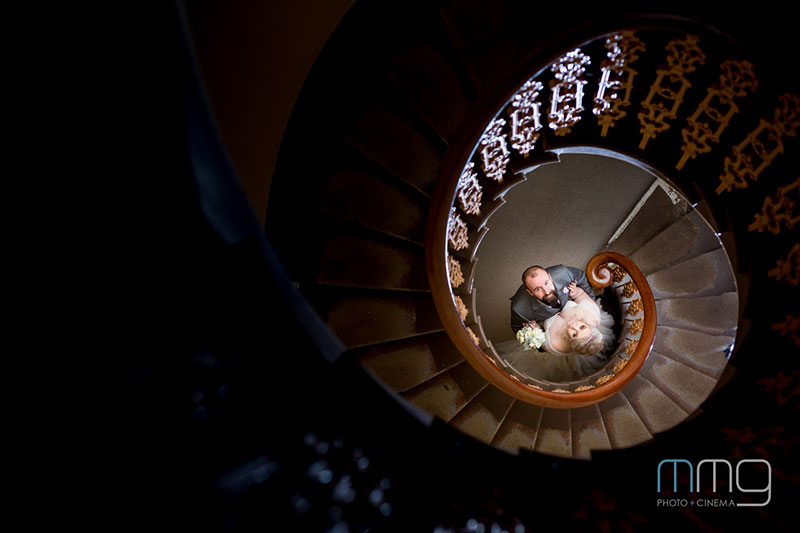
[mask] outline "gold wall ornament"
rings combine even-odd
[[[627,311],[630,316],[634,316],[639,314],[643,312],[643,305],[641,297],[631,301],[629,304]]]
[[[481,166],[486,176],[498,182],[502,181],[505,171],[510,159],[506,138],[503,128],[506,124],[505,120],[501,118],[496,118],[486,128],[479,142],[482,147],[481,152]]]
[[[640,132],[644,135],[638,148],[644,149],[650,139],[655,138],[658,133],[665,131],[670,127],[669,120],[675,119],[686,92],[692,85],[685,76],[695,70],[697,64],[705,64],[705,55],[698,46],[699,38],[693,35],[688,35],[682,39],[674,39],[667,44],[667,65],[660,66],[656,71],[657,75],[655,82],[651,85],[649,93],[641,105],[643,110],[637,114],[641,124]]]
[[[467,308],[463,301],[458,295],[454,295],[454,301],[462,321],[465,321],[469,313]]]
[[[607,38],[604,45],[608,51],[607,57],[601,64],[601,75],[594,101],[593,114],[597,116],[598,123],[601,127],[601,136],[605,137],[609,128],[615,126],[616,122],[628,114],[622,108],[630,106],[630,97],[633,86],[634,77],[639,73],[630,66],[639,58],[638,53],[646,51],[645,43],[635,36],[635,31],[622,31]]]
[[[527,384],[528,387],[542,391],[543,391],[543,388],[537,385],[531,384]]]
[[[638,335],[643,332],[644,322],[644,317],[639,317],[635,319],[630,323],[629,331],[631,335]]]
[[[459,215],[455,207],[454,206],[451,210],[447,229],[448,239],[452,247],[456,250],[460,250],[468,247],[468,230],[467,225]]]
[[[580,392],[593,389],[594,388],[596,388],[595,385],[584,385],[576,388],[574,392]]]
[[[683,155],[676,167],[680,171],[689,159],[695,159],[698,154],[711,152],[711,143],[719,143],[720,137],[729,124],[734,115],[740,111],[735,99],[745,96],[749,92],[754,92],[758,86],[758,82],[753,71],[753,66],[750,62],[728,59],[722,63],[719,84],[710,86],[704,99],[698,106],[693,115],[687,119],[687,126],[682,130],[683,144],[681,148]]]
[[[774,396],[778,405],[785,404],[794,397],[800,396],[800,381],[796,381],[797,376],[800,375],[800,370],[796,370],[788,375],[782,371],[773,377],[758,379],[756,382],[764,387],[765,392],[774,392]]]
[[[796,243],[789,252],[785,260],[779,258],[775,267],[768,271],[768,276],[776,278],[777,281],[785,281],[796,287],[800,281],[800,243]]]
[[[572,127],[580,121],[580,114],[583,110],[583,87],[588,82],[582,79],[585,70],[585,66],[591,63],[590,58],[583,53],[578,47],[560,58],[550,66],[555,79],[550,81],[551,101],[549,116],[549,126],[557,136],[563,136],[569,133]]]
[[[778,332],[782,336],[788,336],[796,345],[800,346],[800,314],[795,315],[787,315],[785,322],[772,324],[770,329]]]
[[[611,375],[607,375],[599,377],[596,381],[596,385],[601,385],[607,382],[613,378],[614,376],[612,373]]]
[[[448,254],[448,273],[451,285],[454,288],[458,288],[464,281],[463,273],[462,271],[460,262]]]
[[[618,265],[614,264],[615,265],[609,265],[609,269],[613,276],[613,282],[618,283],[622,281],[627,275],[626,271]]]
[[[539,132],[542,128],[540,111],[541,103],[539,96],[544,87],[541,82],[529,79],[514,96],[507,112],[511,120],[511,146],[526,158],[532,150],[540,136]]]
[[[783,136],[794,137],[800,124],[800,99],[795,94],[785,93],[779,97],[779,106],[775,109],[773,120],[761,119],[758,126],[738,145],[732,148],[732,156],[727,156],[724,161],[724,169],[720,179],[720,184],[715,191],[718,195],[725,191],[731,191],[735,188],[748,188],[748,180],[757,181],[760,175],[772,162],[775,157],[784,151]]]
[[[470,162],[465,168],[459,180],[456,195],[463,211],[467,214],[476,215],[480,214],[480,210],[483,191],[478,179],[477,173],[474,169],[474,163]]]
[[[638,293],[639,291],[636,285],[632,279],[621,286],[621,295],[625,298],[629,298]]]
[[[479,346],[480,346],[480,342],[478,337],[477,336],[472,330],[470,327],[466,327],[467,330],[474,343]],[[489,360],[497,366],[497,364],[493,359],[489,358]]]
[[[634,339],[629,342],[624,351],[626,355],[631,356],[632,356],[638,346],[639,342],[639,339]]]
[[[571,393],[571,391],[559,388],[560,389],[553,389],[551,392],[567,394]]]
[[[798,201],[800,201],[800,176],[794,182],[789,185],[777,188],[777,193],[774,199],[770,197],[765,198],[762,208],[762,212],[755,215],[754,222],[747,227],[750,232],[756,230],[760,233],[766,230],[774,234],[779,234],[781,230],[781,223],[784,223],[785,227],[790,230],[793,228],[794,224],[800,222],[800,212],[796,215],[793,214],[794,208]]]
[[[629,360],[629,359],[626,358],[622,358],[614,364],[613,369],[613,373],[617,374],[628,364]]]

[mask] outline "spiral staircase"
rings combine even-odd
[[[355,358],[377,379],[408,402],[482,442],[516,453],[521,449],[563,457],[591,458],[591,450],[623,448],[645,442],[700,412],[701,404],[734,369],[727,367],[729,357],[748,329],[742,314],[747,297],[748,273],[737,271],[735,239],[720,224],[702,189],[686,178],[649,190],[606,248],[629,256],[646,276],[655,297],[658,325],[652,349],[640,371],[621,391],[596,404],[573,409],[536,406],[502,392],[470,365],[451,341],[437,313],[426,272],[425,227],[445,155],[461,148],[456,139],[465,123],[481,134],[488,121],[475,128],[473,118],[490,88],[507,82],[498,75],[519,59],[517,35],[497,20],[475,33],[465,12],[446,4],[440,10],[414,14],[414,36],[366,28],[363,39],[330,43],[331,57],[323,56],[302,94],[283,145],[267,213],[267,234],[302,292],[348,349],[344,357]],[[483,178],[484,200],[480,216],[466,216],[473,243],[463,256],[465,287],[460,293],[472,312],[466,322],[487,352],[491,352],[474,311],[479,287],[473,287],[474,270],[480,268],[479,241],[492,226],[491,217],[526,180],[526,166],[557,162],[557,154],[575,146],[603,146],[588,103],[582,121],[571,135],[557,136],[547,127],[533,157],[513,161],[519,168],[499,183]],[[675,126],[669,139],[650,140],[651,149],[637,153],[640,136],[635,103],[613,134],[612,148],[655,165],[667,142],[676,143]],[[664,41],[681,31],[665,27],[666,37],[655,29],[638,63],[656,65],[664,60]],[[690,78],[699,92],[719,81],[719,66],[709,59]],[[636,82],[639,94],[653,82],[643,67]],[[732,43],[727,43],[730,54],[745,55]],[[742,121],[729,125],[731,130],[750,126]],[[598,37],[584,48],[598,50]],[[350,31],[345,19],[340,35]],[[603,55],[591,59],[599,68]]]
[[[575,11],[566,19],[557,7],[498,1],[394,4],[357,2],[338,26],[308,77],[285,132],[267,206],[266,235],[277,255],[263,252],[250,235],[229,248],[230,238],[213,235],[215,203],[206,196],[192,260],[180,260],[193,273],[180,308],[202,318],[192,332],[211,346],[200,351],[192,374],[173,361],[167,371],[202,391],[187,401],[214,423],[192,420],[174,448],[203,503],[223,501],[221,514],[246,515],[242,520],[262,525],[264,502],[271,501],[270,514],[322,531],[346,505],[334,493],[321,515],[309,514],[303,483],[315,494],[363,475],[360,447],[339,464],[347,475],[333,483],[319,464],[349,453],[339,439],[291,441],[293,435],[315,427],[320,433],[354,435],[396,461],[394,490],[409,500],[394,513],[409,531],[438,511],[443,492],[450,492],[465,532],[477,530],[465,517],[473,492],[476,508],[493,500],[475,487],[505,487],[544,502],[539,506],[504,500],[497,511],[528,508],[540,525],[560,526],[562,514],[541,513],[545,505],[603,525],[603,497],[594,494],[580,510],[549,497],[598,472],[609,485],[616,460],[635,466],[645,447],[673,450],[715,428],[735,422],[743,404],[725,393],[741,366],[752,374],[759,341],[768,333],[764,320],[751,322],[754,308],[761,309],[765,283],[757,274],[780,241],[759,245],[746,232],[755,204],[775,186],[764,178],[795,167],[788,149],[769,160],[760,180],[750,177],[745,195],[735,183],[718,193],[726,160],[759,125],[770,121],[789,81],[770,77],[772,63],[756,61],[745,48],[703,24],[680,18],[608,16],[598,8]],[[639,328],[628,277],[619,276],[607,291],[616,295],[623,318],[619,349],[603,372],[608,381],[558,384],[566,391],[544,391],[557,405],[529,386],[522,394],[493,356],[492,341],[481,331],[480,300],[487,297],[473,281],[482,267],[480,243],[488,231],[503,232],[491,222],[515,193],[534,182],[538,166],[556,164],[565,153],[612,155],[647,169],[656,181],[596,253],[617,253],[628,258],[643,277],[637,292],[652,294],[654,336],[627,351]],[[549,102],[550,64],[578,46],[591,58],[581,121],[563,136],[546,126],[528,158],[514,152],[501,182],[479,175],[484,196],[479,216],[464,214],[470,245],[463,251],[430,243],[446,243],[446,215],[458,206],[454,192],[468,161],[480,163],[477,146],[487,126],[532,75],[544,81],[543,102]],[[735,101],[739,107],[710,151],[682,161],[682,129],[712,87],[720,86],[721,63],[730,57],[755,63],[759,86]],[[666,129],[643,141],[638,115],[673,39],[698,34],[705,60],[686,76],[689,84],[678,113]],[[639,54],[627,115],[603,135],[589,103],[601,76],[605,37],[632,28],[647,45]],[[626,383],[607,397],[571,409],[565,398],[607,389],[623,377]],[[365,509],[376,514],[372,486],[391,493],[381,477],[363,480]],[[465,283],[448,285],[446,253],[457,252]],[[162,406],[151,400],[137,416],[143,427]],[[220,275],[227,281],[212,284],[208,303],[192,293]],[[257,270],[264,262],[277,280],[275,287]],[[286,462],[272,463],[258,452],[265,447]],[[501,473],[534,472],[534,483]],[[677,514],[658,521],[678,528],[684,523]],[[177,431],[167,416],[158,427],[167,435]],[[217,485],[205,491],[202,464]],[[463,319],[452,297],[459,295],[468,312]],[[641,519],[624,509],[622,522]],[[783,131],[786,147],[797,141]],[[626,482],[639,475],[631,467]],[[165,385],[163,397],[175,400]]]

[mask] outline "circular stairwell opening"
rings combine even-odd
[[[522,351],[511,325],[510,299],[521,286],[521,274],[531,265],[549,266],[563,264],[583,271],[591,258],[601,251],[619,252],[633,259],[653,285],[655,297],[669,304],[691,298],[737,292],[730,262],[716,231],[693,207],[686,196],[651,170],[625,156],[604,150],[572,147],[561,151],[558,160],[538,166],[527,172],[525,178],[503,196],[503,204],[486,223],[487,230],[476,253],[472,300],[482,343],[501,369],[523,382],[552,391],[578,391],[593,387],[607,376],[616,374],[627,361],[641,324],[636,312],[628,313],[639,294],[629,286],[630,278],[619,279],[608,288],[594,287],[602,309],[613,318],[614,345],[603,352],[604,358],[592,358],[593,366],[537,350]]]

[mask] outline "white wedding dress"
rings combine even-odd
[[[515,369],[533,378],[555,381],[567,381],[576,379],[590,374],[601,368],[607,360],[608,351],[613,347],[615,340],[612,328],[614,322],[613,318],[597,304],[590,302],[579,304],[571,300],[565,304],[563,311],[577,305],[592,312],[598,321],[598,328],[603,336],[604,348],[598,353],[591,355],[572,353],[564,353],[554,349],[550,344],[549,339],[551,335],[550,328],[554,322],[555,316],[548,318],[543,325],[546,336],[543,352],[532,350],[524,350],[518,341],[514,340],[497,344],[495,347],[499,354]]]

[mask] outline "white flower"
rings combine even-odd
[[[545,332],[539,327],[534,328],[526,325],[526,326],[519,330],[516,335],[517,339],[523,346],[524,350],[537,349],[543,345],[545,340]]]

